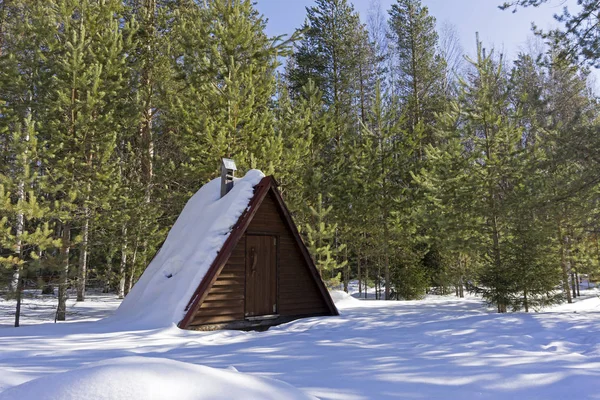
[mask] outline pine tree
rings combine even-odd
[[[414,147],[408,160],[411,164],[404,169],[416,173],[422,169],[429,169],[426,150],[428,145],[438,145],[440,140],[436,135],[437,120],[435,115],[443,110],[444,101],[451,92],[447,88],[446,63],[439,48],[439,36],[435,29],[435,18],[429,14],[429,10],[418,0],[398,0],[389,11],[389,38],[393,62],[394,76],[392,87],[403,109],[404,115],[403,127],[409,141]],[[411,175],[407,173],[404,177],[405,185],[404,195],[414,205],[403,219],[411,218],[418,222],[416,227],[415,236],[419,239],[414,241],[415,248],[411,251],[423,255],[419,267],[430,271],[432,278],[436,275],[441,267],[439,254],[445,251],[439,247],[443,241],[438,238],[439,233],[431,223],[432,219],[426,206],[427,200],[423,198],[418,186],[411,179]]]
[[[442,268],[430,272],[434,285],[443,287],[448,284],[454,284],[458,296],[462,297],[464,283],[473,278],[473,270],[479,257],[479,248],[477,244],[481,234],[481,218],[474,207],[478,196],[467,184],[475,166],[469,151],[469,138],[461,128],[463,124],[461,106],[456,99],[448,104],[446,111],[438,115],[436,134],[441,140],[441,145],[435,147],[430,145],[426,148],[429,168],[419,170],[414,176],[415,182],[422,194],[427,212],[424,222],[432,231],[442,233],[435,235],[433,245],[441,250]]]
[[[569,11],[569,7],[564,7],[561,14],[555,14],[554,17],[559,23],[564,24],[564,29],[553,29],[547,32],[534,25],[534,32],[546,41],[550,43],[558,43],[562,44],[562,56],[571,56],[580,57],[588,64],[596,67],[600,66],[600,37],[598,29],[599,18],[598,13],[600,5],[596,0],[579,0],[577,3],[576,12]],[[548,2],[548,0],[513,0],[506,1],[499,7],[502,9],[512,9],[515,13],[519,7],[539,6],[544,3]]]
[[[454,256],[461,260],[461,253],[470,248],[472,253],[481,257],[482,265],[478,276],[479,288],[486,299],[497,306],[498,312],[506,312],[511,302],[511,296],[517,291],[516,282],[507,254],[511,239],[509,233],[509,198],[518,182],[523,151],[520,146],[522,130],[514,124],[515,116],[508,103],[507,78],[502,69],[502,61],[486,53],[478,41],[478,57],[473,63],[474,71],[468,81],[463,81],[459,101],[442,117],[440,126],[447,130],[439,133],[445,138],[444,150],[437,151],[431,147],[429,153],[436,162],[443,162],[437,169],[439,175],[425,182],[429,185],[433,201],[445,200],[438,213],[443,215],[448,206],[456,209],[440,221],[447,228],[459,217],[470,224],[458,223],[449,248],[458,253]],[[445,172],[444,161],[452,166]],[[472,243],[460,249],[467,241]],[[442,186],[440,192],[436,185]]]
[[[286,68],[286,79],[293,101],[303,97],[306,86],[313,83],[320,93],[328,116],[328,122],[317,132],[313,127],[312,168],[317,168],[318,173],[310,187],[313,191],[309,204],[318,206],[315,196],[320,193],[326,206],[332,206],[332,219],[337,223],[336,246],[353,241],[357,244],[347,249],[351,256],[358,244],[361,227],[351,222],[355,217],[354,199],[348,187],[347,181],[355,182],[354,176],[359,167],[348,160],[356,150],[355,144],[360,143],[361,124],[366,122],[373,96],[376,59],[374,48],[369,42],[368,32],[351,4],[346,0],[318,0],[314,6],[307,8],[307,20],[303,28],[304,36],[295,48]],[[346,262],[346,252],[338,251],[341,263]],[[364,164],[363,160],[352,158]],[[349,277],[346,269],[344,277]]]
[[[170,48],[169,42],[164,33],[172,28],[166,22],[172,15],[171,2],[158,0],[128,0],[123,2],[123,19],[129,23],[122,30],[127,40],[125,49],[127,68],[123,78],[129,90],[121,92],[129,101],[120,107],[130,114],[122,116],[122,128],[118,138],[115,161],[117,165],[118,185],[115,189],[116,201],[122,205],[121,222],[120,227],[113,227],[115,233],[121,240],[118,251],[121,255],[118,276],[119,281],[118,288],[120,297],[126,294],[132,286],[139,273],[135,271],[141,265],[146,265],[148,253],[152,254],[156,243],[160,241],[153,233],[157,230],[157,219],[162,218],[161,210],[153,201],[157,185],[156,178],[157,130],[156,126],[163,110],[164,86],[169,86],[171,74],[166,53]]]
[[[520,172],[517,177],[510,200],[510,234],[511,240],[508,247],[508,253],[513,271],[513,277],[521,293],[512,300],[513,309],[524,308],[527,312],[532,306],[537,309],[561,299],[553,294],[554,288],[560,281],[559,268],[560,260],[556,249],[554,208],[547,206],[552,195],[552,181],[548,175],[547,161],[552,158],[547,145],[549,140],[546,118],[548,100],[545,94],[547,76],[540,64],[535,62],[531,55],[520,54],[510,77],[513,107],[518,111],[519,124],[522,128],[520,148],[523,148]]]
[[[208,2],[206,7],[197,7],[185,20],[182,28],[183,54],[178,66],[187,85],[179,97],[173,100],[174,119],[173,123],[180,132],[176,142],[186,159],[183,164],[185,179],[195,186],[216,175],[219,157],[233,157],[240,170],[259,167],[267,173],[272,173],[281,165],[282,139],[279,132],[274,132],[274,120],[273,101],[277,88],[274,72],[278,65],[277,55],[285,54],[287,44],[276,38],[270,38],[264,33],[265,21],[254,8],[251,1],[245,0],[228,1],[216,0]]]
[[[363,151],[367,156],[363,162],[367,161],[365,173],[361,179],[366,186],[364,190],[365,202],[356,204],[362,206],[358,211],[359,215],[370,215],[372,219],[365,232],[364,222],[362,232],[369,234],[377,245],[371,249],[370,260],[382,260],[383,272],[383,280],[385,284],[385,298],[399,297],[410,298],[410,294],[406,291],[399,294],[401,277],[418,262],[414,252],[414,233],[415,226],[411,210],[413,206],[406,195],[406,190],[409,184],[411,163],[405,161],[413,157],[414,145],[402,127],[404,120],[403,115],[398,113],[398,99],[385,100],[379,84],[377,84],[372,109],[370,110],[368,123],[364,126]]]
[[[562,269],[563,292],[569,303],[573,300],[569,285],[569,276],[571,272],[571,257],[573,244],[573,234],[579,222],[586,213],[586,205],[591,203],[581,198],[589,193],[590,183],[596,181],[591,176],[597,165],[589,155],[595,145],[588,132],[589,127],[593,125],[595,116],[593,104],[589,99],[586,86],[586,74],[570,61],[559,48],[552,46],[549,50],[546,62],[548,79],[545,92],[546,106],[546,117],[544,125],[546,136],[543,146],[547,160],[544,165],[550,172],[547,180],[549,197],[552,205],[551,212],[553,216],[556,242],[558,246],[557,251]],[[581,164],[583,158],[591,162],[585,169]]]
[[[316,207],[311,207],[312,217],[312,221],[305,226],[308,246],[310,251],[314,258],[321,277],[332,285],[336,285],[340,282],[337,276],[337,271],[346,265],[346,261],[340,263],[337,260],[339,254],[345,249],[345,245],[335,246],[337,224],[332,224],[328,222],[328,216],[332,210],[332,206],[324,207],[322,197],[319,193]]]
[[[12,124],[14,130],[10,132],[2,131],[3,134],[11,135],[12,139],[6,149],[15,157],[8,172],[0,173],[0,202],[2,209],[0,220],[0,229],[3,233],[0,238],[0,247],[6,250],[0,257],[0,264],[13,270],[17,280],[15,291],[17,300],[15,319],[15,327],[19,327],[21,299],[21,293],[26,273],[30,267],[36,265],[41,256],[47,249],[57,245],[49,225],[50,208],[42,195],[46,178],[35,169],[40,161],[38,150],[45,147],[38,142],[34,124],[29,116],[23,121]]]
[[[514,125],[509,114],[510,110],[507,102],[506,77],[502,70],[502,60],[496,61],[490,56],[486,55],[480,42],[478,48],[478,57],[474,64],[477,70],[469,86],[464,87],[465,115],[466,119],[465,130],[473,141],[473,160],[481,166],[480,172],[475,174],[471,183],[481,188],[481,200],[478,205],[480,215],[485,218],[486,266],[480,277],[484,296],[497,306],[499,312],[506,312],[510,294],[514,291],[513,282],[507,272],[507,261],[504,257],[504,245],[508,239],[506,230],[506,207],[505,202],[507,191],[513,183],[516,167],[515,163],[519,156],[520,129]]]
[[[287,85],[281,81],[277,105],[276,128],[283,138],[283,162],[278,172],[278,179],[282,193],[297,222],[301,225],[307,224],[312,214],[309,207],[316,202],[316,194],[321,188],[325,165],[320,157],[320,151],[333,129],[330,116],[323,104],[321,94],[311,80],[303,89],[302,95],[294,99],[290,98]]]
[[[35,66],[37,54],[33,52],[26,53],[25,51],[28,47],[27,39],[31,39],[33,28],[25,22],[21,27],[13,22],[20,17],[27,23],[26,12],[21,4],[7,4],[3,3],[0,10],[2,17],[2,50],[0,74],[2,110],[0,121],[2,132],[3,167],[1,171],[5,176],[11,177],[19,173],[19,168],[14,165],[17,157],[14,153],[14,146],[21,141],[27,142],[29,132],[25,131],[17,133],[17,129],[24,130],[28,128],[24,121],[31,118],[32,88],[36,83],[36,74],[38,70]],[[7,189],[18,196],[19,201],[24,201],[25,191],[25,183],[16,180],[16,187]],[[18,266],[14,266],[9,288],[10,291],[15,292],[20,279]],[[17,215],[14,227],[16,236],[20,236],[23,229],[23,215]],[[15,135],[19,135],[22,139],[15,139]]]
[[[436,142],[433,133],[434,113],[439,110],[444,94],[445,62],[438,53],[438,35],[435,29],[435,18],[429,14],[428,8],[423,6],[420,0],[398,0],[391,8],[389,12],[390,18],[389,23],[394,52],[396,56],[397,70],[395,85],[398,94],[406,108],[406,120],[408,132],[415,137],[419,144],[419,151],[417,155],[421,160],[424,156],[424,147],[428,144]]]
[[[84,2],[64,0],[49,8],[47,18],[53,25],[62,27],[47,39],[44,50],[48,70],[52,72],[52,84],[45,88],[46,122],[42,131],[55,157],[46,161],[49,174],[52,178],[53,196],[61,205],[56,211],[61,214],[57,231],[62,232],[62,261],[57,319],[64,320],[69,274],[69,258],[74,245],[78,244],[78,271],[77,300],[84,300],[90,236],[94,218],[98,210],[106,208],[113,195],[112,179],[115,173],[113,154],[116,142],[116,128],[120,124],[114,117],[120,103],[118,96],[124,83],[122,69],[125,64],[125,55],[122,51],[122,35],[119,18],[122,11],[122,4],[115,0],[100,4],[94,1]]]

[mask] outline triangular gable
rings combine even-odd
[[[248,227],[267,195],[272,194],[284,222],[287,226],[296,242],[308,269],[331,315],[338,315],[338,312],[321,278],[309,252],[305,245],[279,192],[275,179],[270,176],[262,179],[254,188],[254,195],[250,201],[248,206],[232,229],[226,241],[189,302],[183,319],[179,322],[178,326],[183,329],[188,328],[195,314],[203,302],[231,255],[234,249],[246,231]]]

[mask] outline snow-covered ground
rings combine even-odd
[[[69,300],[67,300],[67,322],[95,321],[112,314],[121,302],[114,294],[88,293],[86,302],[76,302],[75,290],[69,290]],[[26,325],[39,324],[49,322],[54,322],[57,308],[57,297],[54,295],[41,295],[41,290],[29,290],[24,294],[20,321],[22,325]],[[15,301],[7,301],[0,297],[0,329],[14,326],[15,308]]]
[[[500,315],[490,312],[479,299],[431,296],[424,300],[408,302],[362,301],[337,293],[333,295],[342,314],[337,317],[309,318],[272,328],[265,332],[218,331],[214,332],[182,331],[176,328],[141,330],[130,324],[101,321],[89,322],[112,313],[119,303],[113,296],[92,295],[88,302],[76,305],[69,317],[87,322],[31,324],[54,321],[54,299],[25,299],[22,328],[11,328],[14,302],[0,301],[0,397],[22,399],[27,387],[7,389],[33,379],[67,371],[72,372],[45,379],[49,382],[65,382],[66,377],[91,376],[112,379],[102,371],[122,371],[122,365],[141,364],[151,370],[158,364],[203,375],[200,365],[219,369],[205,369],[207,375],[215,373],[215,385],[232,371],[222,370],[231,366],[240,372],[240,382],[252,378],[275,378],[318,398],[343,400],[388,398],[393,399],[600,399],[600,291],[587,289],[575,304],[558,306],[541,313],[516,313]],[[234,378],[231,382],[231,393],[238,389]],[[172,364],[164,358],[181,362]]]
[[[221,400],[240,399],[273,400],[289,399],[294,400],[314,400],[315,398],[281,381],[240,373],[234,368],[220,369],[162,358],[133,356],[105,360],[61,373],[47,375],[10,388],[0,393],[0,400],[16,399],[55,400],[80,400],[84,399],[105,400],[129,400],[133,399],[154,400],[174,399],[183,400]]]

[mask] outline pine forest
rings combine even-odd
[[[578,297],[580,275],[600,278],[600,111],[593,71],[600,63],[597,28],[598,1],[583,0],[581,13],[557,15],[560,28],[550,32],[536,28],[530,47],[511,60],[473,34],[477,52],[466,55],[453,26],[439,24],[421,0],[395,0],[388,10],[374,3],[368,15],[360,15],[349,0],[317,0],[306,10],[305,23],[291,35],[271,38],[266,32],[267,20],[250,0],[0,0],[0,292],[6,298],[19,298],[24,289],[35,288],[56,296],[56,320],[66,320],[68,295],[84,302],[89,288],[126,296],[158,250],[188,199],[205,183],[219,176],[221,157],[233,158],[242,174],[254,167],[274,177],[326,285],[348,290],[349,282],[357,280],[361,296],[373,287],[378,299],[415,300],[429,293],[463,295],[477,292],[499,312],[533,311]],[[541,5],[544,0],[519,0],[497,5],[507,13]]]

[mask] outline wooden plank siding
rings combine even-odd
[[[288,316],[328,313],[328,308],[323,300],[320,292],[313,279],[292,233],[283,218],[276,204],[272,193],[268,193],[248,227],[247,232],[252,233],[276,234],[279,238],[278,299],[278,315]]]
[[[208,291],[208,293],[188,322],[183,325],[192,329],[200,329],[203,325],[220,324],[244,320],[247,307],[247,243],[249,235],[270,235],[277,238],[276,262],[277,268],[277,313],[283,318],[316,315],[331,315],[333,310],[337,314],[335,307],[328,304],[315,280],[303,253],[292,231],[285,220],[285,216],[272,189],[267,192],[262,202],[251,218],[244,233],[236,244],[225,264]]]
[[[190,325],[193,327],[199,325],[220,323],[244,319],[245,273],[245,247],[246,239],[244,235],[236,245],[230,257],[210,289],[208,294],[198,310],[195,314]]]

